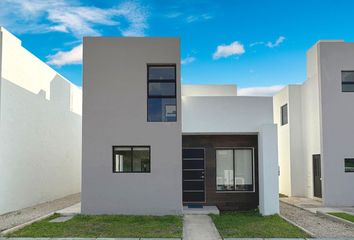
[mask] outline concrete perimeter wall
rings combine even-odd
[[[0,43],[1,94],[0,117],[0,214],[12,211],[80,192],[81,164],[81,89],[69,82],[21,46],[21,41],[1,27],[0,29],[1,38]]]

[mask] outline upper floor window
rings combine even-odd
[[[113,173],[126,172],[150,172],[150,146],[113,146]]]
[[[176,84],[176,65],[148,65],[148,88],[147,93],[148,97],[147,104],[148,104],[147,111],[147,120],[150,122],[175,122],[177,118],[176,91],[177,93]]]
[[[341,72],[342,84],[342,92],[354,92],[354,71],[343,71]]]
[[[288,124],[288,105],[286,104],[282,106],[281,109],[281,125],[285,125]]]

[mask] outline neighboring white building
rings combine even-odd
[[[122,38],[88,37],[84,40],[83,79],[83,151],[82,174],[82,214],[181,214],[183,205],[216,205],[222,210],[237,210],[250,209],[259,207],[262,214],[267,215],[278,213],[279,209],[278,203],[277,130],[273,120],[272,97],[238,97],[236,86],[190,85],[180,86],[180,41],[175,38]]]
[[[353,139],[354,131],[354,43],[346,43],[342,41],[318,41],[307,53],[307,79],[302,85],[288,85],[273,98],[274,114],[274,120],[278,127],[278,140],[280,175],[279,181],[280,192],[289,196],[297,196],[322,198],[323,204],[327,206],[354,206],[354,143]]]
[[[21,46],[21,41],[0,26],[0,180],[0,214],[9,212],[80,192],[81,168],[81,118],[82,92],[80,88],[72,84]]]

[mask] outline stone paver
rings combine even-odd
[[[221,239],[221,237],[216,228],[211,218],[207,215],[184,215],[183,234],[183,239],[186,240],[217,240]]]
[[[49,214],[56,211],[70,206],[79,202],[80,202],[80,194],[74,194],[63,198],[48,202],[31,207],[23,209],[17,211],[2,215],[0,215],[0,232],[5,230],[31,221],[38,218]]]
[[[292,221],[301,227],[302,227],[315,235],[315,237],[328,238],[350,238],[354,239],[354,228],[346,225],[346,224],[333,221],[333,220],[323,217],[322,217],[310,212],[288,204],[280,201],[280,214],[286,218]]]
[[[73,215],[69,216],[62,216],[51,220],[48,222],[57,223],[65,222],[73,218],[75,216]]]
[[[55,212],[65,216],[76,215],[81,213],[81,202],[78,203],[63,209],[57,211]]]

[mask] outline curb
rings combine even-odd
[[[35,238],[23,237],[17,238],[19,237],[7,238],[6,237],[4,238],[0,237],[0,240],[182,240],[182,238],[69,238],[71,237],[63,238]]]
[[[332,215],[329,214],[325,212],[319,211],[317,211],[316,214],[327,218],[332,220],[336,222],[343,223],[352,227],[354,227],[354,223],[342,218]]]
[[[4,237],[4,235],[11,233],[25,227],[26,226],[27,226],[35,222],[42,220],[51,216],[56,212],[52,212],[48,214],[47,214],[31,220],[27,222],[13,227],[5,230],[1,232],[0,233],[0,237]]]
[[[299,225],[291,220],[287,218],[280,214],[279,215],[280,217],[289,223],[297,227],[309,235],[313,238],[316,238],[315,234]]]

